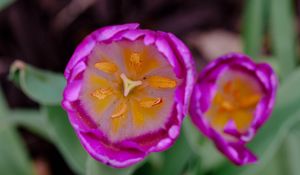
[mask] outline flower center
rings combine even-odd
[[[223,130],[225,126],[228,122],[232,120],[235,124],[237,130],[241,132],[246,131],[249,126],[250,126],[253,119],[255,109],[257,105],[261,99],[261,92],[257,89],[258,85],[257,85],[251,80],[243,75],[245,77],[239,76],[235,77],[226,80],[221,83],[218,88],[213,98],[212,103],[208,111],[205,113],[212,125],[215,129]]]
[[[106,136],[111,140],[116,142],[131,137],[135,137],[152,132],[164,127],[173,108],[176,86],[182,82],[176,77],[173,68],[155,47],[151,45],[147,46],[141,41],[130,42],[126,41],[122,41],[109,44],[99,43],[91,53],[88,62],[88,67],[84,74],[84,81],[80,96],[82,104],[87,112],[103,131]]]
[[[123,82],[123,95],[126,97],[130,92],[131,91],[136,87],[142,85],[142,81],[135,81],[131,80],[128,78],[127,77],[123,72],[120,76]]]

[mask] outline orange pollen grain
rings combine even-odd
[[[111,88],[100,88],[91,93],[92,96],[97,98],[97,99],[101,100],[107,97],[108,96],[113,94],[113,92]]]
[[[127,104],[124,102],[122,102],[115,110],[113,114],[110,116],[113,118],[117,118],[125,116],[124,115],[127,111]]]
[[[158,88],[172,88],[176,87],[176,81],[169,78],[164,77],[160,76],[152,76],[148,78],[148,82],[151,87]]]
[[[234,111],[235,110],[235,106],[231,103],[227,101],[223,101],[222,103],[221,101],[221,105],[222,109],[225,109],[227,111]]]
[[[243,98],[239,100],[239,106],[242,108],[247,108],[255,106],[260,100],[261,97],[259,96],[261,95],[255,94],[253,95],[252,95],[248,97]]]
[[[114,73],[118,70],[117,66],[113,63],[109,62],[101,62],[97,63],[93,66],[96,68],[99,70],[100,70],[106,73]]]
[[[139,103],[140,106],[145,108],[149,108],[153,107],[162,103],[162,98],[144,98],[146,99],[142,99]]]
[[[139,53],[133,52],[130,56],[130,62],[135,66],[139,66],[137,67],[141,66],[142,62],[141,55]]]

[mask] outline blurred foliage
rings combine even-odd
[[[12,127],[12,125],[7,125],[6,126],[4,122],[1,122],[0,127],[0,137],[1,141],[0,148],[0,153],[1,157],[0,162],[0,174],[8,174],[6,175],[12,174],[10,175],[17,174],[28,175],[32,174],[31,164],[27,154],[24,146],[20,137],[16,131],[16,128]],[[1,121],[4,119],[9,118],[10,114],[10,112],[8,108],[7,107],[4,97],[2,93],[2,89],[0,87],[0,117]]]
[[[80,144],[69,122],[66,114],[62,109],[60,105],[62,92],[65,82],[62,74],[52,72],[39,69],[22,62],[17,61],[11,66],[9,79],[29,97],[39,104],[39,109],[9,109],[0,88],[0,156],[0,174],[12,175],[16,174],[29,175],[34,173],[32,166],[21,138],[16,130],[16,126],[21,126],[49,141],[55,145],[71,169],[77,174],[94,175],[98,174],[105,175],[136,175],[140,174],[147,175],[161,174],[166,175],[203,175],[207,174],[214,175],[279,175],[283,174],[292,175],[300,175],[300,149],[300,96],[297,90],[300,85],[300,70],[297,66],[296,43],[295,16],[291,0],[247,0],[244,13],[243,28],[242,34],[246,53],[252,56],[255,60],[269,62],[275,69],[280,77],[277,102],[273,113],[269,120],[258,133],[249,146],[260,159],[259,163],[242,167],[235,166],[229,162],[214,148],[213,144],[205,138],[194,128],[189,119],[185,119],[181,135],[173,147],[163,153],[154,153],[141,163],[125,169],[114,169],[101,164],[87,155]],[[7,0],[0,0],[0,10],[13,1]],[[264,47],[266,40],[270,42],[270,53],[266,54]]]
[[[15,1],[16,0],[0,0],[0,11],[4,9],[9,5]]]
[[[259,57],[262,52],[265,22],[266,22],[264,14],[266,7],[266,0],[248,0],[246,4],[246,5],[243,24],[243,33],[245,49],[244,48],[245,53],[252,57]]]
[[[65,85],[65,81],[63,77],[59,74],[47,71],[43,71],[25,64],[21,61],[16,60],[12,65],[10,71],[9,78],[16,83],[28,97],[40,104],[47,105],[57,105],[61,103],[62,97],[62,92]],[[52,92],[50,93],[44,93],[46,92]]]

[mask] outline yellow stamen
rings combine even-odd
[[[142,81],[134,81],[127,78],[125,74],[122,73],[120,76],[123,81],[124,95],[125,96],[127,96],[130,92],[131,91],[136,87],[142,84]]]
[[[223,101],[221,104],[222,109],[225,109],[227,111],[231,111],[235,110],[235,108],[233,104],[228,101]]]
[[[136,66],[140,67],[142,63],[141,55],[139,53],[133,52],[130,57],[130,62],[135,66]]]
[[[91,93],[91,95],[99,99],[100,100],[101,100],[112,94],[113,94],[113,92],[111,88],[101,88],[99,89],[98,89]]]
[[[94,65],[96,69],[97,68],[99,70],[100,70],[106,73],[114,73],[118,70],[117,66],[113,63],[109,62],[100,62],[98,63],[97,63]]]
[[[142,99],[139,103],[140,106],[146,108],[150,108],[159,104],[162,103],[162,98],[144,98],[146,99]]]
[[[117,118],[125,116],[124,115],[127,111],[127,104],[125,102],[121,102],[117,107],[111,117],[113,118]]]
[[[174,88],[176,85],[176,81],[169,78],[158,76],[152,76],[148,78],[148,82],[151,87],[158,88]]]
[[[252,95],[249,97],[245,97],[239,100],[239,106],[242,108],[246,108],[254,106],[258,103],[260,99],[260,95],[254,94],[256,95]]]

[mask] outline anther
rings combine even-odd
[[[141,57],[139,53],[134,52],[134,53],[131,54],[130,58],[130,62],[135,66],[141,66],[142,62],[142,61]]]
[[[254,106],[258,103],[260,99],[260,95],[252,95],[249,97],[245,97],[240,100],[239,101],[239,106],[243,108],[253,107]]]
[[[114,118],[123,117],[124,115],[127,111],[127,107],[126,103],[122,102],[116,109],[114,113],[113,113],[111,117]]]
[[[158,76],[152,76],[147,79],[149,80],[147,80],[150,86],[156,88],[172,88],[176,87],[176,81],[169,78]]]
[[[111,88],[102,88],[98,89],[91,93],[91,95],[99,99],[100,100],[101,100],[112,94],[113,92]]]
[[[146,108],[150,108],[162,103],[162,98],[147,98],[143,99],[139,102],[140,106]]]
[[[99,70],[100,70],[106,73],[114,73],[118,70],[117,66],[113,63],[109,62],[101,62],[97,63],[93,66],[96,68]]]

